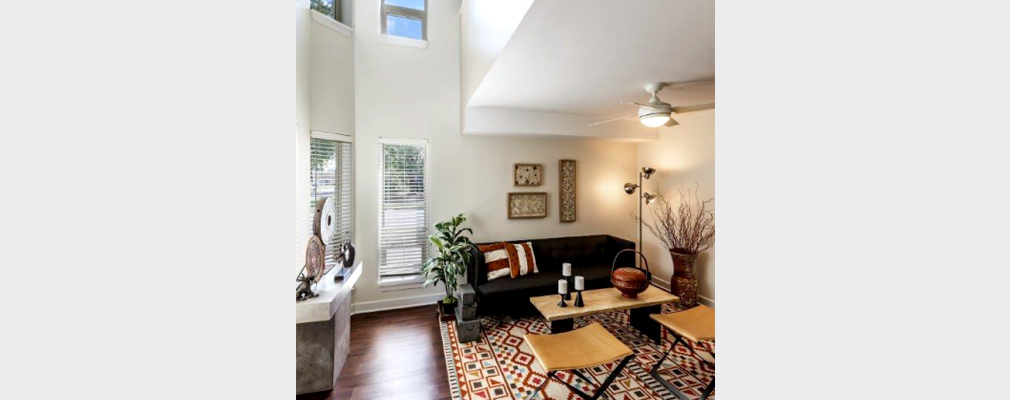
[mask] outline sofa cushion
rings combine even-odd
[[[492,297],[498,295],[504,294],[527,297],[551,294],[551,287],[555,294],[557,290],[557,281],[562,278],[560,272],[552,271],[518,277],[515,279],[501,279],[487,282],[476,289],[479,294],[486,297]]]
[[[586,282],[593,281],[601,281],[610,282],[610,273],[611,265],[595,265],[589,267],[573,268],[573,275],[583,276]]]
[[[518,277],[539,272],[536,262],[536,259],[530,242],[524,242],[522,243],[507,243],[505,247],[509,258],[509,263],[511,266],[511,277],[514,279]]]
[[[608,238],[605,234],[579,237],[567,237],[532,240],[532,246],[537,258],[539,271],[552,270],[561,270],[561,265],[566,262],[570,263],[575,267],[612,261],[610,260],[601,260],[608,257],[613,257],[608,249]]]
[[[479,250],[484,253],[484,260],[486,267],[488,281],[493,280],[511,275],[510,261],[506,249],[506,244],[503,242],[478,246]]]
[[[557,293],[557,281],[563,278],[560,271],[546,271],[535,274],[519,277],[515,279],[496,280],[487,282],[476,289],[480,296],[486,299],[502,296],[513,296],[525,298],[553,294]],[[610,282],[610,266],[598,265],[573,270],[573,275],[579,275],[584,277],[586,290],[598,289],[613,286]]]

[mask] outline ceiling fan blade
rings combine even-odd
[[[664,125],[664,126],[669,127],[671,127],[679,125],[679,123],[673,119],[671,117]]]
[[[704,79],[691,81],[677,82],[663,82],[665,87],[679,87],[710,84],[715,84],[715,78],[710,79]]]
[[[603,124],[612,122],[632,117],[636,116],[638,114],[631,114],[624,116],[604,121],[597,122],[587,125],[590,126],[590,127]]]
[[[651,104],[634,102],[630,104],[632,104],[639,105],[637,106],[645,107],[657,110],[663,111],[664,109]]]
[[[680,106],[672,107],[672,111],[675,113],[683,113],[704,110],[710,109],[714,109],[715,105],[714,103],[705,103],[707,104],[702,104],[687,106]]]

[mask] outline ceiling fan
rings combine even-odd
[[[644,89],[652,95],[648,103],[642,103],[634,102],[632,103],[622,102],[622,104],[634,104],[639,106],[637,116],[640,122],[647,127],[654,128],[661,126],[673,127],[680,124],[671,118],[671,114],[677,114],[715,108],[714,103],[709,103],[686,106],[672,106],[668,103],[661,101],[658,97],[657,93],[665,87],[670,86],[680,86],[707,83],[715,83],[711,80],[705,81],[696,81],[670,84],[661,82],[647,84]],[[631,114],[626,116],[604,121],[589,124],[589,126],[594,126],[629,118],[636,116],[636,114]]]

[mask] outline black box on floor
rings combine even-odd
[[[467,305],[476,305],[476,295],[473,287],[469,284],[458,285],[458,296],[462,304]]]
[[[464,343],[478,340],[480,339],[481,329],[480,320],[478,319],[467,321],[462,320],[462,316],[457,313],[456,320],[456,331],[458,340],[460,343]]]
[[[476,313],[477,305],[468,305],[461,303],[456,306],[455,311],[457,316],[460,316],[462,321],[471,321],[477,318]]]

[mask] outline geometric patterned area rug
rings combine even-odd
[[[482,336],[480,340],[462,344],[456,338],[455,323],[441,322],[442,338],[451,391],[455,400],[493,400],[498,399],[527,400],[546,378],[546,374],[535,360],[530,349],[523,339],[526,333],[549,334],[549,326],[538,316],[517,318],[501,316],[481,318]],[[672,337],[664,329],[661,345],[655,343],[629,324],[628,311],[617,311],[610,313],[575,318],[575,328],[581,327],[595,321],[600,323],[635,352],[635,357],[606,390],[609,398],[614,400],[671,399],[676,400],[675,396],[647,373],[672,344]],[[660,375],[670,382],[689,398],[699,398],[703,389],[714,376],[714,369],[694,356],[683,344],[679,344],[660,368]],[[567,371],[558,373],[535,398],[547,400],[574,400],[580,398],[556,380],[561,379],[591,395],[595,393],[597,382],[602,382],[617,365],[617,361],[582,371],[596,382],[586,382]],[[677,312],[676,308],[668,304],[663,307],[663,313]],[[705,343],[714,353],[714,341]],[[698,353],[705,353],[704,348],[696,347]],[[715,399],[714,392],[708,398]]]

